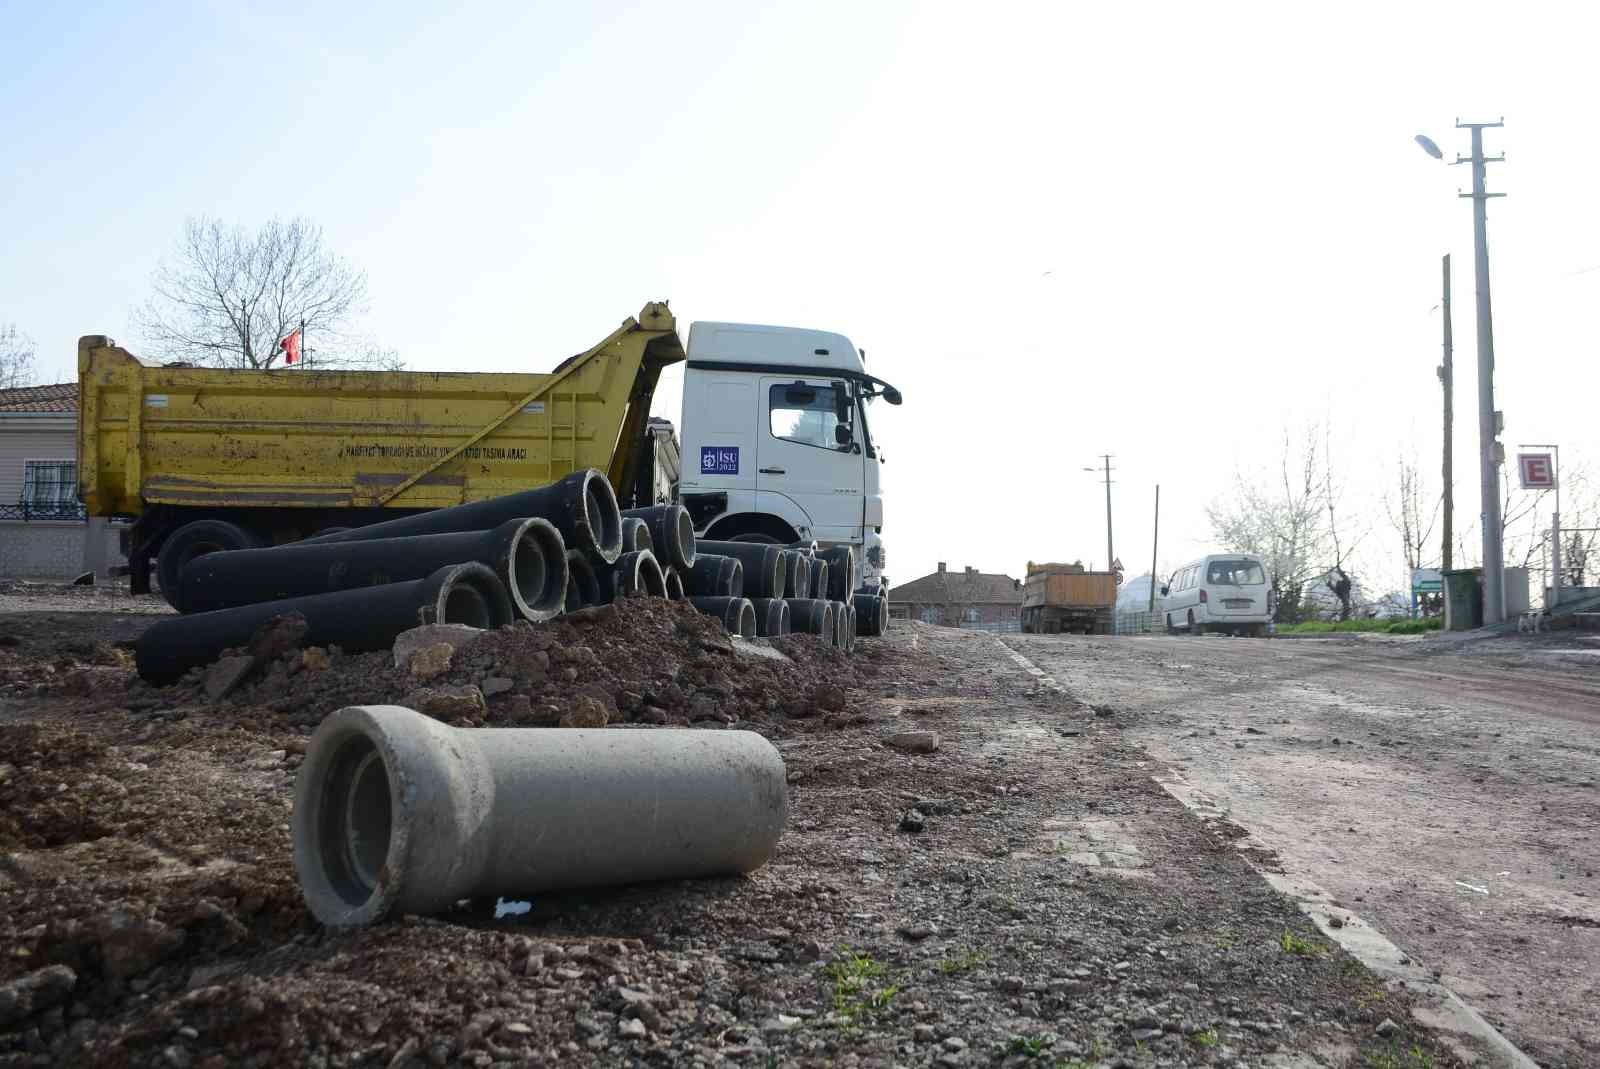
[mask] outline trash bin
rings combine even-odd
[[[1445,600],[1445,617],[1444,628],[1451,631],[1472,629],[1482,626],[1482,568],[1447,570],[1443,572]]]

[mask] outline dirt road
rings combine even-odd
[[[1419,960],[1542,1065],[1600,1065],[1600,638],[1568,634],[1471,641],[1353,637],[1302,639],[1008,637],[1006,641],[1083,699],[1114,706],[1133,740],[1225,811],[1286,872],[1313,880]]]
[[[306,734],[325,711],[352,700],[398,700],[408,683],[383,654],[287,653],[260,681],[213,702],[194,683],[156,690],[133,679],[122,647],[150,618],[99,612],[0,613],[0,1066],[97,1065],[164,1067],[514,1065],[1118,1066],[1215,1065],[1441,1067],[1459,1064],[1450,1048],[1410,1017],[1411,992],[1378,983],[1153,782],[1148,757],[1125,741],[1123,724],[1035,681],[989,636],[914,625],[845,657],[808,637],[780,640],[792,661],[756,672],[688,606],[630,600],[614,612],[497,632],[444,678],[463,688],[494,672],[515,686],[453,722],[505,726],[588,700],[645,731],[653,722],[761,731],[788,763],[790,823],[772,863],[748,876],[539,897],[525,914],[497,919],[491,902],[351,932],[318,927],[300,904],[285,823]],[[937,732],[935,750],[889,742],[903,732]]]

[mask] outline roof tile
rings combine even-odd
[[[0,390],[0,413],[11,412],[35,412],[76,413],[78,409],[78,383],[62,383],[58,384],[12,388]]]

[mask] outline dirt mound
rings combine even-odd
[[[872,654],[846,655],[812,636],[788,636],[773,643],[789,660],[741,656],[719,622],[684,603],[632,596],[612,605],[583,610],[542,624],[523,622],[483,635],[432,665],[436,650],[398,667],[389,653],[347,655],[337,649],[283,650],[252,677],[232,687],[222,708],[248,709],[252,727],[309,730],[336,709],[353,704],[407,704],[455,726],[599,726],[609,723],[716,726],[737,723],[779,727],[785,721],[841,711],[845,689],[878,672]],[[128,686],[131,707],[208,702],[207,672],[196,672],[174,687],[155,689],[136,682]]]

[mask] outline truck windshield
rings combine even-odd
[[[1207,583],[1217,585],[1252,586],[1265,585],[1265,578],[1263,570],[1257,562],[1246,560],[1221,560],[1211,562],[1208,568]]]

